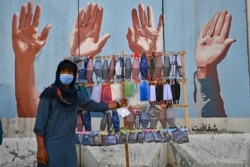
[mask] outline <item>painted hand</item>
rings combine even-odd
[[[19,22],[18,21],[18,15],[16,12],[13,16],[12,23],[12,41],[13,49],[15,53],[16,56],[20,56],[25,55],[24,57],[28,55],[28,59],[32,58],[32,55],[34,59],[36,57],[35,56],[41,49],[45,44],[50,30],[52,26],[51,24],[46,25],[43,29],[40,35],[38,32],[38,28],[40,19],[41,8],[39,5],[37,6],[34,15],[33,12],[33,4],[34,3],[30,2],[29,3],[22,6],[21,8]]]
[[[102,49],[111,35],[107,33],[100,38],[99,39],[99,35],[101,27],[103,14],[103,8],[97,6],[99,5],[92,3],[88,3],[85,10],[81,9],[80,10],[76,19],[75,24],[73,28],[71,39],[70,48],[70,52],[72,56],[78,56],[82,57],[87,56],[94,56],[101,52]]]
[[[232,18],[231,14],[230,14],[225,10],[221,11],[218,11],[213,17],[213,18],[205,23],[200,33],[198,41],[196,46],[195,57],[195,61],[198,68],[212,68],[214,67],[224,59],[232,43],[236,42],[236,39],[232,38],[228,38],[230,30]]]
[[[155,29],[154,24],[153,12],[151,7],[149,5],[147,8],[147,15],[143,5],[144,4],[140,4],[138,5],[138,9],[139,13],[136,9],[132,9],[132,17],[133,27],[129,27],[127,35],[127,38],[130,50],[135,53],[150,53],[155,52],[162,51],[163,41],[163,15],[160,15],[157,29]],[[139,14],[139,18],[138,16],[138,12]]]

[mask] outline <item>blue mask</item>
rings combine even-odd
[[[73,75],[67,74],[60,74],[60,80],[62,83],[62,84],[66,85],[70,85],[73,80]]]

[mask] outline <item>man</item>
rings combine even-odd
[[[77,72],[77,66],[72,62],[68,60],[64,60],[59,63],[57,69],[55,82],[43,91],[40,96],[40,100],[38,106],[36,120],[34,130],[37,140],[37,144],[38,148],[37,155],[38,167],[49,167],[62,166],[77,167],[77,158],[75,144],[74,139],[77,120],[78,107],[79,107],[87,111],[91,110],[92,111],[103,112],[127,105],[127,99],[121,99],[120,103],[116,102],[107,103],[103,102],[98,103],[84,95],[79,91],[76,90],[74,86],[75,84]]]

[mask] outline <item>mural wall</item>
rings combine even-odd
[[[205,0],[201,1],[197,0],[167,0],[159,1],[151,0],[117,1],[113,0],[109,1],[97,0],[88,2],[79,0],[69,1],[62,1],[58,4],[55,0],[47,1],[38,0],[31,2],[22,0],[18,1],[10,0],[0,6],[0,95],[0,117],[4,118],[23,117],[35,117],[38,98],[40,92],[54,81],[57,63],[67,56],[78,56],[83,57],[97,55],[105,55],[120,54],[122,49],[126,54],[177,51],[186,51],[185,60],[188,94],[189,117],[250,117],[249,88],[249,83],[246,10],[245,0],[226,0]],[[176,108],[176,117],[184,117],[183,108]]]

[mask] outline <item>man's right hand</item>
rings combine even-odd
[[[38,148],[37,155],[37,160],[39,164],[47,164],[48,160],[48,154],[45,148]]]

